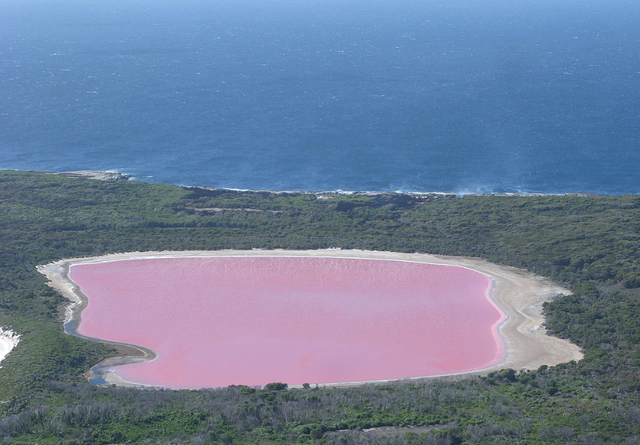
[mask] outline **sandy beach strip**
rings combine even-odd
[[[501,369],[512,368],[517,370],[536,369],[542,365],[552,366],[561,363],[582,359],[583,355],[579,347],[566,340],[547,335],[542,314],[542,304],[560,294],[570,295],[570,291],[544,278],[523,270],[495,264],[482,259],[474,258],[373,251],[330,249],[317,250],[250,250],[132,252],[95,257],[67,259],[37,267],[49,280],[50,285],[71,301],[65,312],[65,324],[74,321],[70,334],[77,335],[75,328],[81,321],[82,309],[87,305],[87,298],[69,278],[69,268],[75,264],[92,264],[116,261],[164,258],[215,257],[307,257],[346,258],[401,261],[463,267],[484,274],[493,280],[491,296],[495,304],[506,314],[506,318],[498,327],[505,349],[505,360],[484,370],[469,372],[484,374]],[[89,378],[102,377],[101,371],[119,365],[153,360],[157,356],[154,351],[135,345],[116,344],[117,348],[125,355],[107,359],[99,364],[88,374]],[[108,383],[130,386],[142,386],[121,380],[114,372],[108,372],[105,377]]]

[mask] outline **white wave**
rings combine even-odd
[[[0,327],[0,362],[4,361],[3,360],[9,353],[19,342],[21,336],[13,331]]]

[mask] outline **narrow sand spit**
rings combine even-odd
[[[20,339],[20,335],[8,329],[0,327],[0,362],[2,362],[12,349],[18,344]]]
[[[506,314],[508,318],[498,327],[506,348],[506,359],[499,364],[483,369],[481,373],[507,368],[519,369],[535,369],[542,365],[552,366],[573,360],[579,360],[584,356],[577,346],[565,340],[548,336],[543,326],[542,303],[559,294],[569,294],[570,291],[534,274],[519,269],[497,265],[481,259],[474,258],[352,250],[328,249],[300,251],[276,250],[255,250],[245,251],[223,250],[219,251],[135,252],[109,255],[98,257],[68,259],[38,267],[39,271],[48,277],[50,285],[73,302],[66,309],[65,323],[77,326],[81,320],[81,312],[88,302],[80,289],[68,277],[70,265],[110,262],[122,260],[193,257],[313,257],[370,259],[402,261],[463,267],[486,275],[493,280],[492,299]],[[133,345],[117,345],[126,356],[111,358],[97,365],[89,377],[101,376],[104,369],[119,365],[153,360],[157,355],[151,350]],[[114,372],[107,372],[106,379],[109,383],[139,386],[122,380]],[[75,327],[71,327],[71,333],[75,334]]]

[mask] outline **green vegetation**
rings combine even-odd
[[[0,444],[104,444],[129,443],[196,444],[248,443],[399,444],[480,444],[517,443],[640,444],[640,196],[490,196],[326,195],[220,191],[131,182],[73,179],[44,173],[0,171],[0,324],[24,335],[19,345],[3,362],[0,371]],[[102,357],[116,353],[110,347],[64,335],[60,324],[65,300],[49,288],[34,266],[65,258],[131,251],[275,248],[312,249],[332,247],[475,256],[537,272],[569,286],[575,292],[545,305],[548,330],[583,347],[587,356],[580,362],[521,372],[505,370],[483,377],[400,382],[351,388],[318,388],[311,384],[297,390],[277,381],[261,389],[241,386],[199,391],[141,390],[90,385],[82,374]]]

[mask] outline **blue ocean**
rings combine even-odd
[[[175,0],[0,0],[0,169],[60,171],[84,169],[123,171],[142,181],[260,190],[330,190],[480,193],[486,192],[640,194],[640,2],[620,0]]]

